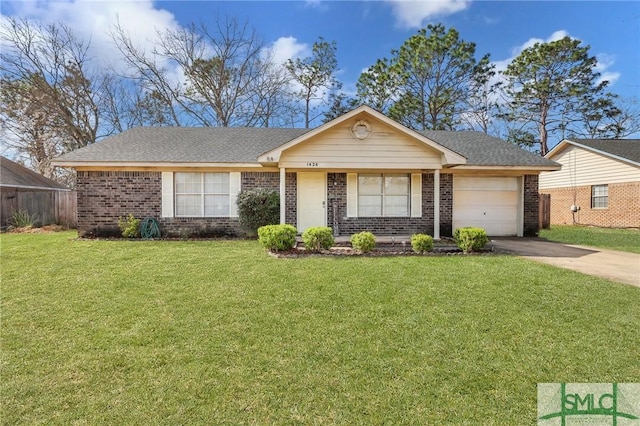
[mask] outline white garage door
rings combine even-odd
[[[518,214],[519,186],[517,177],[487,177],[483,178],[473,177],[454,177],[453,186],[454,191],[453,200],[453,229],[468,226],[480,227],[485,229],[489,236],[516,236],[518,229]]]

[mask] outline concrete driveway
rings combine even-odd
[[[546,241],[534,238],[519,238],[517,239],[493,239],[492,242],[495,250],[508,252],[525,258],[559,267],[574,270],[582,273],[596,276],[640,287],[640,254],[617,251],[584,246],[570,245]]]

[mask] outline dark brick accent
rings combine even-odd
[[[350,235],[363,231],[369,231],[377,235],[410,235],[414,233],[427,233],[433,236],[433,203],[429,200],[433,200],[433,175],[427,175],[423,174],[422,187],[423,208],[422,217],[418,218],[382,217],[366,217],[353,218],[347,217],[347,192],[346,173],[327,173],[328,215],[327,222],[337,235]]]
[[[452,224],[453,202],[453,175],[441,173],[440,176],[440,232],[441,236],[446,236],[451,237],[453,234]]]
[[[297,175],[294,171],[294,173],[286,173],[285,179],[286,181],[285,189],[286,207],[285,222],[297,228]]]
[[[242,190],[261,188],[264,188],[272,190],[279,191],[279,184],[280,180],[279,176],[279,172],[243,172],[241,175],[241,186]]]
[[[539,202],[538,179],[538,175],[524,175],[524,181],[523,183],[524,189],[523,236],[537,236],[539,232]]]

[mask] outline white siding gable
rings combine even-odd
[[[640,168],[631,165],[572,145],[550,159],[563,165],[560,171],[541,173],[539,180],[539,188],[542,189],[593,185],[614,183],[635,182],[640,181]]]
[[[442,154],[434,149],[382,123],[371,120],[371,133],[365,139],[359,140],[352,135],[350,122],[343,123],[284,151],[280,158],[280,167],[293,168],[303,168],[312,167],[323,168],[388,170],[393,169],[441,169],[442,160]]]

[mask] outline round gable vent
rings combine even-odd
[[[360,140],[367,138],[371,132],[370,124],[364,120],[358,120],[351,129],[351,131],[354,137]]]

